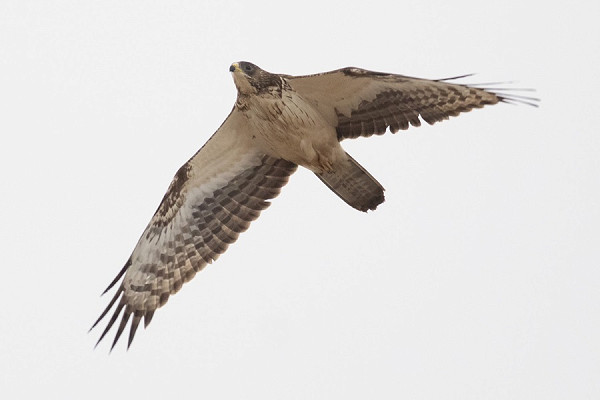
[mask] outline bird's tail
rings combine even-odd
[[[384,189],[380,183],[356,161],[352,157],[346,153],[347,159],[336,163],[333,167],[333,172],[316,173],[320,180],[324,183],[345,202],[354,208],[361,211],[373,210],[384,201]]]

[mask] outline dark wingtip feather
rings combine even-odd
[[[131,265],[131,259],[130,257],[124,266],[113,280],[108,286],[102,293],[101,295],[103,295],[107,292],[116,284],[126,271]]]
[[[112,344],[111,347],[110,351],[112,351],[119,339],[122,334],[131,314],[130,308],[126,307],[122,317],[116,334]]]
[[[129,349],[134,338],[137,329],[142,317],[143,313],[141,310],[136,310],[134,313],[134,317],[133,317],[130,329],[129,337],[128,340],[127,349]]]
[[[144,316],[144,330],[149,325],[152,319],[154,312],[154,310],[149,310],[151,311],[147,311]]]
[[[536,90],[532,88],[521,88],[499,87],[489,87],[496,84],[508,84],[513,82],[507,82],[501,83],[485,84],[467,84],[466,86],[491,93],[497,96],[498,100],[501,102],[512,104],[522,104],[535,107],[539,107],[540,99],[536,97],[519,95],[513,92],[535,92]]]
[[[492,91],[498,97],[501,102],[509,104],[522,104],[534,107],[539,107],[539,102],[542,101],[538,98],[527,96],[523,96],[507,93],[509,94],[500,94]]]
[[[532,88],[520,88],[498,87],[492,87],[498,85],[508,85],[516,83],[516,81],[506,81],[504,82],[472,83],[462,84],[463,85],[475,89],[483,90],[497,96],[500,102],[503,102],[509,104],[522,104],[535,107],[539,107],[540,99],[535,97],[517,95],[512,92],[535,92],[536,90]],[[445,82],[451,80],[455,80],[472,76],[476,74],[470,73],[472,74],[467,74],[453,77],[434,80],[437,82]]]
[[[467,74],[456,76],[446,78],[438,79],[433,80],[436,82],[443,82],[451,80],[455,80],[473,76],[476,74],[474,73],[469,73]]]
[[[115,310],[115,311],[108,324],[98,340],[95,346],[96,347],[105,336],[113,325],[124,306],[124,302],[121,301]]]
[[[88,333],[97,326],[98,323],[103,319],[114,304],[123,291],[123,287],[121,286],[107,306],[104,310],[99,317],[88,331]]]

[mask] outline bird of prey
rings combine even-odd
[[[342,148],[341,140],[383,134],[389,129],[393,133],[421,124],[421,119],[431,124],[473,109],[502,102],[529,102],[537,100],[479,87],[450,83],[450,79],[428,80],[350,67],[313,75],[293,76],[270,73],[249,62],[236,62],[229,67],[238,93],[232,111],[216,132],[189,161],[177,171],[157,210],[142,234],[130,257],[104,293],[118,283],[117,290],[109,304],[94,324],[93,328],[117,305],[97,344],[101,341],[122,313],[111,350],[115,345],[131,318],[128,349],[143,318],[145,327],[149,324],[156,310],[160,307],[201,269],[218,258],[259,215],[279,193],[298,166],[307,168],[347,204],[360,211],[375,210],[384,200],[384,187]]]

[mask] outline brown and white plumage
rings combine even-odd
[[[299,165],[310,169],[333,191],[352,207],[362,211],[373,210],[384,201],[383,188],[371,175],[341,148],[340,140],[384,133],[388,128],[393,132],[420,124],[420,118],[431,124],[472,109],[516,98],[503,96],[475,87],[347,68],[321,74],[295,77],[268,73],[250,63],[240,62],[230,67],[238,92],[236,104],[225,122],[200,150],[179,169],[155,214],[144,231],[127,263],[105,291],[118,284],[117,291],[93,328],[115,307],[98,344],[118,320],[118,327],[112,346],[116,344],[130,319],[128,347],[142,319],[147,327],[156,310],[207,264],[217,259],[270,203]]]

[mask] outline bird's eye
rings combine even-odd
[[[252,66],[248,65],[247,64],[244,68],[245,71],[250,72],[252,70]]]

